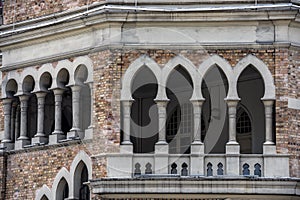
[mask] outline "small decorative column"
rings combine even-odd
[[[130,140],[130,129],[131,117],[130,115],[131,111],[131,107],[133,100],[121,100],[122,104],[123,114],[123,141],[121,145],[120,144],[120,149],[121,153],[133,153],[133,146]]]
[[[1,149],[10,150],[14,147],[13,146],[10,133],[11,123],[11,115],[12,103],[12,99],[6,98],[7,99],[3,99],[2,104],[3,102],[4,110],[4,138],[1,143],[0,147]]]
[[[72,91],[72,110],[73,122],[71,130],[67,134],[67,139],[74,138],[78,137],[81,133],[80,124],[80,110],[79,112],[80,106],[80,94],[81,86],[77,85],[72,85],[74,86],[70,86]]]
[[[168,158],[169,146],[167,142],[166,141],[166,121],[167,117],[166,108],[169,101],[168,99],[164,100],[155,100],[156,103],[158,108],[158,124],[159,136],[158,141],[155,145],[155,173],[158,174],[168,174]]]
[[[239,99],[226,99],[227,105],[228,105],[229,125],[229,140],[226,145],[226,155],[227,153],[226,160],[226,171],[227,175],[231,175],[235,176],[239,175],[240,167],[239,159],[240,151],[240,147],[236,140],[236,108],[239,101]]]
[[[159,137],[158,141],[155,146],[155,152],[158,153],[168,153],[168,144],[166,141],[166,120],[167,116],[166,111],[166,107],[169,101],[170,100],[156,100],[156,102],[158,109],[159,127],[158,126],[159,133]]]
[[[272,134],[273,134],[272,130],[273,122],[273,108],[274,100],[270,99],[266,99],[265,101],[263,98],[262,102],[263,101],[265,109],[265,141],[263,145],[263,153],[266,154],[276,154],[276,146],[274,145],[273,138]]]
[[[46,143],[49,141],[44,133],[44,116],[45,100],[45,96],[48,94],[45,92],[37,92],[36,94],[37,98],[38,110],[37,116],[38,114],[37,121],[37,132],[32,140],[32,144],[34,144],[38,143],[38,144],[42,143]]]
[[[18,103],[16,110],[15,126],[15,134],[14,141],[17,141],[17,139],[20,135],[20,106]]]
[[[17,101],[13,101],[12,103],[11,116],[11,141],[14,142],[15,140],[15,131],[16,127],[15,122],[16,118],[16,114],[18,102]]]
[[[53,89],[53,90],[55,98],[55,129],[53,133],[49,137],[49,144],[55,144],[59,142],[57,141],[64,139],[65,137],[61,129],[62,117],[62,95],[64,91],[62,88],[57,88]]]
[[[17,140],[15,144],[15,149],[21,149],[25,146],[30,144],[30,141],[27,135],[27,117],[28,105],[28,101],[30,96],[26,94],[24,94],[19,96],[20,102],[21,111],[20,126],[20,136]]]
[[[204,145],[202,141],[201,140],[201,112],[204,99],[201,99],[197,100],[191,100],[191,101],[193,105],[194,121],[193,136],[193,141],[191,145],[191,174],[199,174],[204,175]]]
[[[87,83],[89,87],[90,91],[90,99],[91,103],[90,101],[91,106],[89,107],[91,107],[90,114],[90,124],[88,128],[88,129],[85,130],[84,139],[92,139],[93,137],[93,127],[94,129],[93,119],[94,115],[93,114],[93,108],[94,104],[93,95],[94,97],[93,92],[93,82],[88,82],[90,83]]]

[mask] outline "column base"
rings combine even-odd
[[[276,144],[275,146],[273,142],[273,144],[264,143],[263,146],[263,154],[268,155],[275,155],[277,154],[276,149]]]
[[[27,140],[21,139],[22,140],[18,139],[15,143],[15,150],[19,150],[25,148],[23,147],[30,144],[30,140],[26,139]]]
[[[86,140],[93,139],[93,127],[92,127],[90,128],[89,128],[85,130],[83,139]]]
[[[125,154],[129,154],[127,153],[132,154],[133,152],[133,144],[130,142],[125,142],[127,143],[122,143],[120,146],[120,153],[123,154],[124,153]]]
[[[59,134],[53,134],[49,136],[49,143],[50,145],[55,144],[56,144],[61,140],[65,139],[65,135]]]
[[[240,154],[240,147],[239,143],[231,141],[227,143],[226,146],[226,154]]]
[[[67,133],[67,139],[73,139],[79,137],[81,138],[79,139],[83,139],[84,136],[82,135],[84,135],[82,131],[80,130],[72,130],[71,128],[70,132]]]
[[[40,144],[44,143],[44,144],[48,143],[48,138],[44,136],[34,136],[36,137],[32,138],[31,143],[34,144]]]
[[[156,143],[155,146],[155,154],[168,154],[169,152],[169,147],[167,142],[164,142],[160,141]]]
[[[198,141],[199,142],[193,142],[191,145],[191,154],[200,155],[204,154],[204,145],[203,143]]]
[[[14,143],[8,142],[2,142],[0,145],[0,151],[7,151],[15,149],[14,148]]]

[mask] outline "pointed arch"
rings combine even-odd
[[[44,196],[48,198],[48,200],[51,200],[52,198],[51,192],[50,188],[46,185],[44,184],[41,188],[36,191],[35,200],[42,200],[42,199]]]
[[[237,91],[237,83],[240,76],[244,69],[251,65],[257,70],[263,79],[264,83],[265,89],[264,95],[262,99],[275,99],[275,89],[274,80],[270,71],[267,65],[261,60],[256,57],[256,56],[250,54],[238,62],[236,66],[234,68],[234,78],[235,76],[234,85],[235,91]],[[236,95],[238,95],[237,92]]]
[[[188,73],[191,77],[193,84],[193,93],[191,99],[192,100],[196,100],[203,99],[201,91],[201,85],[199,81],[200,79],[201,81],[201,76],[198,72],[197,69],[193,63],[188,59],[181,55],[178,55],[170,60],[165,66],[162,71],[162,84],[165,88],[166,87],[168,79],[172,71],[178,66],[182,66]],[[167,97],[166,92],[164,89],[163,92],[161,95],[163,97]]]
[[[160,75],[161,70],[160,66],[152,59],[145,55],[142,55],[142,56],[135,60],[129,67],[126,71],[123,78],[122,83],[121,96],[121,100],[132,100],[131,89],[131,85],[133,80],[140,69],[144,66],[145,66],[151,70],[151,71],[154,75],[157,81],[158,87],[159,87],[158,90],[159,92],[161,85],[161,78],[160,80],[161,73]]]
[[[56,176],[52,185],[52,197],[56,197],[57,190],[60,182],[63,179],[65,179],[69,187],[70,190],[71,184],[71,179],[70,175],[68,171],[64,166],[63,169],[62,167]]]
[[[214,55],[210,57],[202,63],[200,65],[198,69],[199,72],[201,76],[201,80],[198,82],[202,85],[203,79],[210,69],[216,65],[222,70],[226,77],[229,85],[228,86],[228,91],[227,98],[231,98],[233,99],[237,98],[236,92],[236,88],[233,87],[234,84],[233,83],[234,80],[233,75],[233,70],[230,64],[223,58],[215,54],[216,55]],[[203,85],[199,86],[201,87]]]
[[[71,165],[70,170],[72,185],[69,185],[70,189],[70,197],[73,198],[75,197],[75,192],[80,190],[77,188],[76,187],[76,182],[81,173],[80,169],[78,172],[78,167],[80,167],[82,169],[84,166],[85,165],[87,169],[88,173],[88,179],[92,179],[92,161],[88,154],[85,152],[81,150],[75,157]]]

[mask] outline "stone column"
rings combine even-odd
[[[11,117],[12,103],[12,99],[7,98],[2,100],[4,111],[4,137],[0,145],[1,150],[2,149],[9,150],[13,149],[13,145],[11,135]]]
[[[158,122],[159,137],[158,141],[155,145],[155,173],[158,174],[168,174],[168,157],[169,147],[167,142],[166,141],[166,123],[167,115],[166,108],[169,101],[168,99],[164,100],[155,100],[158,108],[158,116],[159,124]]]
[[[274,144],[272,134],[272,122],[273,104],[273,100],[265,100],[263,101],[265,108],[265,143],[263,144],[269,144],[273,145]]]
[[[45,100],[45,96],[48,94],[45,92],[38,92],[36,93],[38,106],[38,111],[37,116],[38,114],[37,121],[37,132],[34,137],[33,139],[32,137],[32,142],[33,144],[38,143],[46,143],[47,141],[46,135],[44,133],[44,116]]]
[[[227,100],[228,109],[229,121],[229,142],[226,144],[238,144],[236,140],[236,108],[239,100]]]
[[[17,140],[15,144],[15,149],[22,149],[22,148],[30,143],[29,138],[27,135],[27,123],[28,101],[30,96],[25,94],[19,96],[20,102],[21,111],[20,124],[20,136]]]
[[[158,109],[159,127],[158,126],[159,134],[159,138],[157,143],[155,144],[167,144],[166,139],[166,118],[167,116],[166,111],[166,107],[168,103],[169,100],[156,100],[156,102]]]
[[[15,140],[15,131],[16,127],[15,122],[16,118],[16,114],[18,102],[17,101],[13,101],[12,103],[11,116],[11,141],[14,142]]]
[[[234,176],[238,176],[240,172],[240,162],[239,158],[240,154],[240,147],[236,140],[236,108],[239,101],[240,100],[234,99],[226,99],[227,105],[228,105],[229,125],[229,140],[226,145],[226,155],[227,153],[226,160],[226,171],[227,175]]]
[[[20,106],[18,103],[16,110],[15,126],[15,134],[14,141],[17,141],[18,136],[19,138],[20,132]]]
[[[265,141],[263,145],[263,153],[266,154],[276,154],[276,146],[274,145],[273,138],[272,128],[273,124],[273,108],[274,100],[267,99],[263,101],[265,109]]]
[[[193,105],[194,120],[193,137],[193,143],[198,143],[202,144],[201,137],[201,115],[202,105],[204,100],[191,100],[191,101]]]
[[[11,129],[11,117],[12,103],[12,99],[6,98],[8,99],[3,99],[4,113],[4,140],[3,138],[2,143],[10,143],[11,141],[11,137],[10,133]]]
[[[87,83],[89,87],[90,91],[90,105],[91,103],[90,110],[91,108],[90,113],[90,124],[88,128],[88,129],[85,130],[84,135],[84,139],[92,139],[93,137],[93,130],[94,126],[93,121],[93,108],[94,104],[93,95],[93,82],[88,82],[90,83]]]
[[[62,121],[62,95],[64,91],[64,90],[60,88],[57,88],[53,89],[53,90],[55,98],[55,129],[53,133],[49,137],[49,144],[54,144],[58,143],[58,141],[65,138],[61,129]]]
[[[73,138],[78,137],[81,131],[80,126],[80,94],[81,86],[77,85],[72,85],[74,86],[70,86],[72,91],[72,112],[73,120],[72,127],[70,131],[67,135],[67,138]]]
[[[193,105],[194,123],[193,134],[193,141],[191,145],[191,159],[190,168],[191,174],[204,174],[204,145],[202,141],[201,140],[201,112],[204,99],[200,99],[198,100],[191,100],[191,101]]]
[[[123,141],[120,147],[121,153],[133,153],[133,146],[130,140],[130,127],[131,119],[130,112],[131,114],[131,109],[132,101],[134,100],[124,100],[122,101],[123,117]]]

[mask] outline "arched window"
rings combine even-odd
[[[237,88],[239,97],[241,99],[237,108],[237,124],[236,128],[237,132],[237,140],[240,144],[241,153],[262,153],[263,150],[262,147],[265,140],[265,120],[264,105],[261,100],[264,94],[265,89],[264,86],[264,82],[260,74],[253,65],[249,65],[244,69],[239,78]]]
[[[236,129],[237,137],[237,141],[240,145],[240,153],[252,153],[252,125],[250,117],[247,111],[244,107],[240,105],[237,112],[237,120]]]
[[[90,193],[89,186],[85,184],[84,183],[88,181],[88,173],[87,168],[85,165],[84,168],[82,170],[80,184],[81,185],[80,189],[79,200],[89,200],[90,198]]]
[[[76,168],[75,172],[74,173],[74,195],[75,197],[80,199],[81,200],[89,200],[90,194],[89,186],[84,183],[88,182],[88,170],[84,162],[80,161]]]
[[[59,183],[58,186],[58,187],[56,191],[56,200],[63,200],[69,197],[69,187],[67,181],[63,178],[62,178]]]
[[[203,121],[200,124],[206,127],[202,127],[202,136],[205,147],[205,153],[225,153],[225,145],[228,140],[228,123],[227,106],[224,100],[227,95],[228,91],[228,81],[226,76],[220,67],[213,65],[203,78],[201,88],[203,96],[205,100],[202,106],[202,117]]]
[[[169,153],[190,153],[190,146],[192,141],[193,129],[193,107],[190,101],[192,95],[193,89],[193,84],[190,75],[182,66],[177,66],[170,75],[167,84],[167,95],[170,100],[167,107],[167,120],[166,131],[167,141],[169,144]]]
[[[154,75],[148,67],[144,66],[140,70],[135,77],[132,83],[132,87],[131,89],[134,100],[131,107],[131,140],[133,144],[134,153],[150,153],[154,152],[154,146],[158,139],[158,112],[156,104],[154,100],[156,96],[157,92],[157,81]]]

